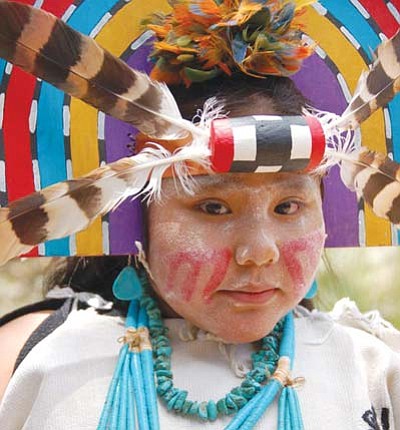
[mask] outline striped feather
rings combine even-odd
[[[400,225],[400,164],[395,162],[385,155],[371,151],[366,148],[362,148],[357,155],[340,156],[342,159],[342,168],[341,173],[343,181],[349,189],[355,191],[359,199],[363,199],[371,208],[376,215],[387,220],[396,225]]]
[[[188,168],[184,162],[191,161],[202,165],[207,168],[210,154],[206,141],[206,145],[196,144],[186,146],[171,154],[163,148],[158,147],[145,149],[136,156],[124,158],[94,170],[88,174],[78,179],[61,182],[13,202],[6,208],[0,209],[0,236],[2,245],[0,249],[0,265],[21,254],[28,251],[34,246],[46,241],[63,237],[79,232],[87,227],[98,217],[110,211],[128,197],[134,198],[144,194],[146,198],[159,197],[161,192],[161,183],[163,175],[168,168],[173,167],[184,189],[191,192],[191,184]]]
[[[391,39],[386,41],[379,45],[375,53],[376,59],[368,71],[363,73],[360,78],[354,95],[349,105],[342,115],[334,120],[329,120],[324,127],[328,143],[328,164],[330,159],[341,162],[341,177],[346,186],[351,190],[356,192],[358,198],[364,200],[371,208],[376,215],[389,221],[396,225],[400,225],[400,165],[392,160],[388,156],[363,148],[355,148],[355,135],[351,136],[351,132],[346,134],[342,130],[354,130],[374,112],[392,100],[400,90],[400,31]],[[342,142],[346,143],[342,147]]]
[[[78,98],[112,116],[133,125],[146,135],[157,138],[170,139],[187,134],[187,130],[195,134],[199,132],[191,123],[182,119],[175,100],[165,84],[150,80],[146,74],[133,70],[125,63],[102,48],[92,39],[76,31],[54,16],[42,10],[19,3],[5,1],[0,3],[0,56],[30,73],[50,83],[70,95]]]
[[[393,38],[380,44],[375,52],[376,60],[371,66],[370,70],[362,74],[359,81],[354,95],[349,105],[340,118],[334,125],[343,129],[355,129],[378,109],[386,105],[400,90],[400,32],[399,30]]]

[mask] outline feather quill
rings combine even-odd
[[[208,146],[197,143],[177,150],[173,155],[165,149],[156,145],[145,149],[135,156],[124,158],[99,168],[80,178],[58,183],[11,203],[9,207],[0,209],[0,234],[2,246],[0,248],[0,265],[19,255],[28,251],[37,244],[50,240],[67,236],[87,228],[95,218],[109,212],[129,197],[134,198],[144,194],[149,198],[159,197],[161,190],[161,183],[164,172],[172,166],[180,171],[178,178],[183,188],[187,191],[192,191],[192,184],[189,169],[186,165],[185,161],[193,161],[207,168],[210,154]],[[68,213],[68,222],[64,220]]]
[[[181,137],[190,133],[198,136],[202,132],[190,122],[182,119],[175,100],[165,84],[153,81],[145,74],[132,69],[125,63],[102,48],[92,39],[74,30],[52,14],[20,3],[4,1],[0,3],[0,56],[30,73],[50,83],[70,95],[78,98],[112,116],[133,125],[143,133],[154,138],[169,139]]]

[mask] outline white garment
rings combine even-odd
[[[380,419],[383,408],[389,408],[390,430],[400,430],[400,355],[374,336],[362,330],[366,320],[347,302],[343,302],[341,311],[336,308],[333,316],[317,312],[309,313],[302,309],[296,320],[296,355],[293,376],[304,376],[306,380],[305,386],[298,390],[306,430],[387,430],[382,427]],[[34,347],[18,368],[8,387],[0,409],[0,430],[91,430],[96,428],[121,345],[116,341],[124,332],[124,321],[118,317],[102,316],[92,309],[72,311],[65,323]],[[189,391],[190,400],[218,400],[242,382],[234,373],[215,342],[198,338],[194,341],[184,342],[179,339],[179,332],[186,323],[182,320],[167,320],[173,348],[172,362],[175,386]],[[163,405],[159,404],[161,430],[223,429],[231,418],[227,417],[220,419],[213,423],[205,423],[167,412]],[[277,429],[277,407],[275,402],[266,412],[256,429]],[[252,349],[252,345],[242,345],[237,351],[237,361],[247,364]],[[380,327],[381,334],[390,331],[392,343],[400,349],[400,333],[389,327]],[[373,404],[378,420],[378,426],[370,425],[365,414]]]

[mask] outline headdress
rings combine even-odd
[[[311,0],[298,0],[294,2],[272,1],[268,2],[246,1],[225,1],[203,0],[195,2],[177,1],[173,3],[173,11],[169,14],[155,13],[148,21],[148,28],[154,31],[156,39],[151,57],[155,59],[155,65],[150,76],[168,83],[184,83],[188,86],[192,83],[212,79],[222,73],[230,75],[235,69],[254,77],[263,77],[271,75],[290,76],[299,70],[303,60],[311,54],[311,48],[305,44],[300,43],[302,25],[298,18],[306,5],[315,2]]]
[[[18,198],[60,181],[84,175],[104,163],[115,161],[127,154],[128,133],[135,133],[133,128],[96,111],[69,97],[43,81],[37,81],[3,60],[0,65],[2,116],[0,162],[0,205],[5,206]],[[308,34],[317,44],[316,52],[294,79],[317,107],[339,113],[356,84],[356,78],[362,66],[371,56],[369,48],[377,45],[381,34],[392,36],[398,27],[388,8],[372,9],[365,5],[370,20],[365,21],[359,11],[346,2],[340,7],[330,1],[307,8],[302,17],[309,21]],[[172,53],[165,48],[182,44],[178,30],[186,22],[192,23],[195,15],[202,26],[197,32],[205,28],[211,18],[207,8],[213,6],[219,14],[219,24],[213,21],[220,45],[231,43],[223,53],[210,49],[210,39],[197,39],[193,30],[187,45],[198,51],[204,42],[216,61],[207,65],[207,72],[229,73],[234,67],[255,73],[254,57],[272,58],[271,67],[284,63],[280,49],[269,55],[270,49],[264,49],[266,41],[265,26],[253,27],[259,16],[278,32],[285,32],[283,48],[304,53],[308,48],[296,48],[291,45],[301,29],[297,22],[293,28],[288,25],[295,9],[284,2],[202,2],[174,2],[175,15],[153,28],[162,39],[155,45],[163,60],[155,66],[158,74],[171,66],[187,70],[186,64],[199,75],[198,58],[176,64],[174,58],[167,64],[165,59]],[[18,32],[28,23],[28,8],[21,16],[10,2],[2,2],[2,8],[12,7],[17,31],[1,39],[3,55],[19,63],[24,42],[47,46],[42,59],[56,50],[63,53],[55,58],[73,70],[76,57],[81,53],[72,51],[67,56],[60,48],[63,36],[71,36],[84,53],[97,53],[99,63],[92,62],[90,70],[76,65],[77,72],[98,73],[95,80],[98,84],[94,95],[90,95],[88,101],[119,118],[134,124],[137,107],[132,101],[149,102],[150,111],[158,103],[153,96],[162,86],[150,83],[143,75],[131,73],[122,62],[113,60],[108,53],[104,58],[88,40],[76,37],[59,22],[53,29],[52,18],[40,18],[47,33],[42,33],[39,41]],[[153,33],[139,33],[139,22],[155,9],[143,7],[139,11],[130,3],[113,5],[111,17],[107,4],[94,9],[87,0],[75,8],[67,2],[56,7],[43,5],[82,32],[87,33],[137,69],[149,71],[152,66],[144,60],[151,49],[147,43]],[[377,219],[366,205],[358,204],[354,195],[347,191],[338,179],[337,169],[333,168],[326,182],[327,193],[325,203],[329,245],[384,244],[397,243],[397,231],[386,221]],[[54,255],[128,253],[133,250],[135,237],[132,224],[132,212],[140,216],[140,211],[132,209],[132,202],[121,204],[130,208],[126,211],[119,208],[100,220],[93,221],[89,231],[40,245],[39,254]],[[376,114],[360,128],[364,145],[385,154],[397,156],[397,128],[393,121],[399,102],[395,99],[382,111]],[[27,241],[34,245],[47,237],[43,229],[44,216],[39,209],[28,217],[35,234],[28,233]],[[27,225],[21,215],[13,227],[9,227],[10,211],[1,209],[1,225],[11,234],[10,241],[17,241],[13,233],[25,235]],[[157,135],[157,128],[170,131],[167,137],[180,135],[175,124],[165,128],[165,121],[161,118],[143,129],[144,133]],[[38,203],[39,194],[13,206],[12,217],[19,211],[25,212],[27,205]],[[88,223],[89,208],[79,206],[82,228]],[[77,74],[70,73],[60,85],[67,91],[69,83],[78,81]],[[10,17],[4,9],[0,29],[10,30]],[[121,200],[141,184],[132,184],[123,193],[118,191],[116,200]],[[178,111],[170,98],[164,109],[170,116]],[[170,12],[168,4],[159,2],[158,14]],[[128,89],[132,92],[117,102],[115,95]],[[149,150],[141,157],[147,161],[156,156]],[[27,52],[28,71],[35,54]],[[339,208],[333,196],[340,193],[342,203]],[[42,77],[52,81],[51,73],[44,71]],[[102,95],[103,86],[115,94]],[[226,38],[221,37],[221,27],[226,28]],[[229,13],[223,8],[229,4],[234,11]],[[113,77],[118,76],[118,86],[113,85]],[[342,23],[343,33],[334,25]],[[328,97],[320,99],[321,89]],[[103,214],[112,206],[106,203]],[[132,82],[139,76],[136,89]],[[90,80],[79,89],[84,91]],[[177,51],[173,56],[187,55]],[[37,61],[39,69],[46,64]],[[65,235],[74,232],[64,228]],[[117,28],[125,28],[122,36]],[[60,184],[56,192],[64,192]],[[71,182],[68,186],[74,187],[78,182]],[[376,30],[379,22],[382,27],[381,31]],[[300,6],[309,2],[296,2]],[[186,122],[190,132],[192,124]],[[142,97],[145,87],[147,97]],[[393,87],[389,82],[389,94]],[[243,55],[238,57],[237,48]],[[272,45],[279,42],[269,40]]]
[[[128,142],[127,135],[131,128],[94,111],[78,102],[67,97],[44,82],[38,82],[14,68],[2,61],[1,73],[3,84],[2,110],[3,114],[2,127],[2,187],[1,204],[4,205],[32,191],[41,189],[57,181],[86,174],[100,163],[113,161],[125,155],[123,145],[109,145],[118,135],[122,142]],[[229,2],[216,3],[212,2],[196,2],[188,9],[188,3],[178,2],[174,4],[176,14],[164,21],[164,26],[153,27],[159,36],[165,37],[155,45],[157,50],[165,47],[166,39],[171,46],[182,44],[178,30],[185,22],[193,22],[193,15],[197,17],[204,29],[212,17],[205,11],[214,4],[219,14],[219,24],[213,21],[212,26],[217,25],[218,29],[224,24],[227,30],[225,40],[217,30],[220,43],[231,44],[224,55],[230,55],[229,70],[222,66],[220,61],[215,64],[209,64],[211,71],[217,67],[219,73],[229,73],[234,66],[243,69],[243,64],[237,62],[238,57],[232,54],[240,39],[243,44],[248,34],[253,34],[246,46],[246,51],[250,54],[244,57],[250,61],[257,45],[257,54],[264,54],[257,40],[265,39],[265,28],[258,27],[254,30],[254,22],[261,13],[264,23],[267,15],[271,17],[267,25],[272,26],[278,31],[286,30],[288,34],[283,40],[290,49],[300,49],[291,46],[294,37],[298,37],[300,27],[296,24],[293,29],[284,22],[296,9],[280,2],[232,2],[233,11],[229,15],[224,8]],[[340,95],[333,95],[331,89],[339,82],[347,93],[346,84],[340,73],[335,73],[339,81],[332,82],[332,73],[328,68],[335,71],[334,62],[340,67],[344,60],[338,57],[338,46],[345,48],[340,55],[345,56],[349,50],[355,51],[344,37],[338,38],[338,34],[331,24],[323,28],[337,41],[334,47],[325,43],[325,34],[318,31],[323,20],[318,13],[331,20],[340,18],[344,20],[349,13],[361,23],[358,12],[343,5],[344,12],[329,3],[330,8],[326,10],[320,5],[315,5],[316,10],[308,7],[304,17],[311,22],[309,33],[313,39],[322,40],[321,47],[317,47],[316,53],[306,64],[315,66],[306,72],[311,73],[316,70],[320,81],[332,97],[327,98],[328,108],[333,111],[338,110],[344,103],[339,101]],[[100,104],[104,110],[119,118],[135,123],[136,106],[131,101],[142,95],[143,89],[138,85],[139,93],[131,95],[116,104],[114,96],[101,94],[101,88],[110,85],[111,92],[122,93],[131,85],[135,77],[123,63],[115,61],[107,54],[103,63],[90,65],[95,69],[87,72],[93,73],[104,64],[103,73],[95,77],[98,82],[96,95],[91,94],[92,99],[87,101]],[[135,238],[131,237],[131,247],[127,247],[118,240],[117,225],[121,220],[120,209],[117,214],[111,212],[101,225],[97,220],[92,227],[92,233],[97,229],[97,234],[91,235],[89,241],[85,237],[86,250],[81,250],[81,236],[46,244],[39,252],[48,255],[56,254],[69,255],[75,252],[95,255],[103,252],[118,253],[130,252]],[[345,205],[349,212],[339,217],[344,220],[342,230],[347,231],[351,225],[351,234],[346,234],[347,242],[339,242],[334,233],[327,239],[334,245],[353,245],[366,240],[368,244],[390,244],[390,236],[396,244],[396,234],[387,223],[377,220],[367,208],[361,207],[361,213],[353,196],[344,192]],[[373,126],[375,144],[367,146],[384,153],[388,151],[380,148],[380,135],[385,120],[386,139],[384,143],[389,144],[389,156],[392,151],[396,157],[397,128],[390,123],[390,119],[396,111],[398,102],[394,99],[385,110],[385,115],[377,114],[362,128],[364,142],[372,139],[368,132]],[[115,15],[107,23],[99,20],[106,11],[90,11],[91,19],[98,24],[91,33],[100,43],[103,39],[106,44],[114,42],[116,38],[106,33],[122,22],[126,28],[127,16],[138,21],[144,17],[134,13],[131,6],[125,5],[114,11]],[[145,42],[152,36],[147,32],[141,35],[130,29],[129,41],[136,38],[134,43],[126,48],[123,56],[128,59],[128,63],[149,70],[149,64],[142,61],[149,49]],[[333,176],[338,176],[334,168],[327,182],[328,193],[325,205],[329,208],[326,212],[328,224],[328,234],[330,229],[330,217],[337,217],[337,209],[331,198],[330,189],[337,189],[338,185],[331,185]],[[318,107],[324,107],[308,89],[316,90],[315,79],[304,79],[305,72],[300,70],[295,79]],[[86,30],[80,20],[80,7],[69,16],[72,10],[65,5],[62,9],[49,11],[63,15],[67,21],[81,30]],[[378,12],[374,11],[374,16],[378,22],[385,22],[384,29],[389,37],[396,28],[386,9]],[[165,130],[165,121],[161,118],[151,122],[150,130],[142,120],[144,133],[157,135],[156,127]],[[144,86],[150,85],[147,98],[150,102],[149,110],[155,108],[150,104],[158,102],[151,97],[151,91],[157,91],[143,75],[137,75],[145,82]],[[160,53],[164,65],[156,64],[157,74],[170,67],[164,57],[169,56],[169,50]],[[119,76],[126,76],[119,88],[113,87],[112,69]],[[358,51],[354,57],[356,62],[369,54],[362,46],[357,46]],[[72,51],[67,58],[58,58],[67,68],[73,65],[74,55]],[[178,113],[173,100],[169,99],[172,106],[165,106],[164,111],[173,116]],[[199,50],[200,43],[212,43],[207,39],[198,41],[192,31],[190,45],[196,42],[195,49]],[[27,23],[14,10],[14,16],[20,29]],[[82,43],[82,47],[95,52],[97,48],[86,39]],[[11,51],[6,49],[10,41],[2,38],[4,54],[12,57]],[[279,49],[269,56],[275,65],[281,56]],[[1,28],[7,29],[10,17],[4,14]],[[51,18],[47,17],[48,37],[53,34]],[[18,116],[15,117],[17,106],[13,101],[18,87],[20,92],[18,99]],[[180,132],[171,123],[169,136],[175,134],[177,138]],[[79,122],[79,118],[85,118],[85,129],[95,131],[91,133],[81,131],[83,126]],[[69,86],[69,80],[76,83],[76,76],[72,72],[64,85]],[[18,33],[14,33],[11,45],[15,50]],[[186,71],[187,66],[182,67],[183,62],[177,65],[172,58],[172,67],[179,67]],[[65,36],[64,27],[57,22],[59,34]],[[354,80],[346,67],[347,79],[354,86]],[[53,47],[64,42],[59,38],[54,37]],[[1,224],[7,223],[8,213],[4,209],[1,216],[6,219]],[[370,30],[368,42],[377,41]],[[154,155],[151,151],[143,156],[147,160]],[[115,53],[121,54],[124,48],[117,46]],[[37,219],[37,228],[42,225],[39,217],[29,219]],[[169,11],[165,4],[159,13]],[[26,203],[33,204],[32,199],[28,199],[23,206],[24,212]],[[37,243],[39,239],[30,237],[32,243]],[[194,68],[197,59],[188,63]],[[37,42],[43,44],[47,41],[43,35],[43,39]],[[124,225],[124,229],[132,229],[132,225]],[[47,48],[51,55],[51,44],[47,44]],[[44,78],[52,79],[45,71]],[[53,126],[48,128],[48,117]],[[325,65],[318,57],[326,59]],[[381,227],[382,232],[371,227]],[[29,62],[32,58],[32,54],[27,56]],[[335,99],[339,100],[336,105],[332,104]],[[125,191],[127,196],[133,189]],[[20,44],[17,52],[22,53]],[[11,5],[5,2],[3,8]],[[385,16],[385,20],[380,20],[380,16]],[[309,48],[301,48],[303,53]],[[87,222],[82,218],[82,226]],[[42,238],[46,237],[40,229]],[[186,123],[190,131],[191,124]],[[389,93],[393,86],[389,85]],[[374,21],[371,15],[370,23]],[[355,218],[357,224],[352,224]],[[330,231],[335,232],[335,226]],[[277,9],[277,5],[284,6]],[[61,84],[61,88],[68,89]],[[14,58],[17,63],[20,59]],[[98,239],[103,236],[102,242]],[[120,132],[125,129],[125,134]],[[210,49],[206,52],[214,52]],[[17,157],[12,155],[18,153]]]

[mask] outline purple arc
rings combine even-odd
[[[359,242],[358,208],[356,199],[353,193],[346,189],[342,182],[337,168],[332,168],[324,183],[325,190],[324,203],[324,215],[328,237],[325,245],[329,247],[358,246]],[[315,54],[306,61],[301,71],[295,75],[294,80],[303,93],[316,108],[333,112],[340,113],[346,108],[346,101],[335,74],[324,61]],[[135,240],[143,240],[144,235],[142,225],[142,210],[139,201],[127,201],[118,207],[109,217],[109,231],[110,253],[114,255],[120,255],[136,252]],[[107,162],[111,162],[130,154],[128,146],[131,141],[128,135],[135,134],[136,130],[127,124],[107,116],[105,125],[106,155]],[[149,47],[143,46],[137,50],[127,58],[127,62],[131,67],[148,72],[152,67],[146,60]]]
[[[136,253],[135,241],[143,242],[144,238],[142,208],[138,200],[128,200],[123,203],[114,211],[109,214],[109,243],[111,255],[122,255]],[[130,136],[134,136],[138,132],[133,126],[106,115],[105,128],[106,156],[107,163],[115,161],[121,158],[132,154],[128,147],[132,142]],[[150,46],[141,46],[125,60],[132,68],[148,72],[152,69],[147,60],[148,54],[150,50]]]
[[[327,234],[326,247],[346,247],[359,246],[358,206],[355,194],[346,188],[340,178],[339,168],[335,167],[330,170],[328,175],[324,180],[324,198],[323,207]],[[306,60],[300,72],[295,75],[294,79],[295,83],[312,104],[315,108],[340,114],[345,110],[347,103],[334,71],[329,67],[327,63],[315,54]]]

